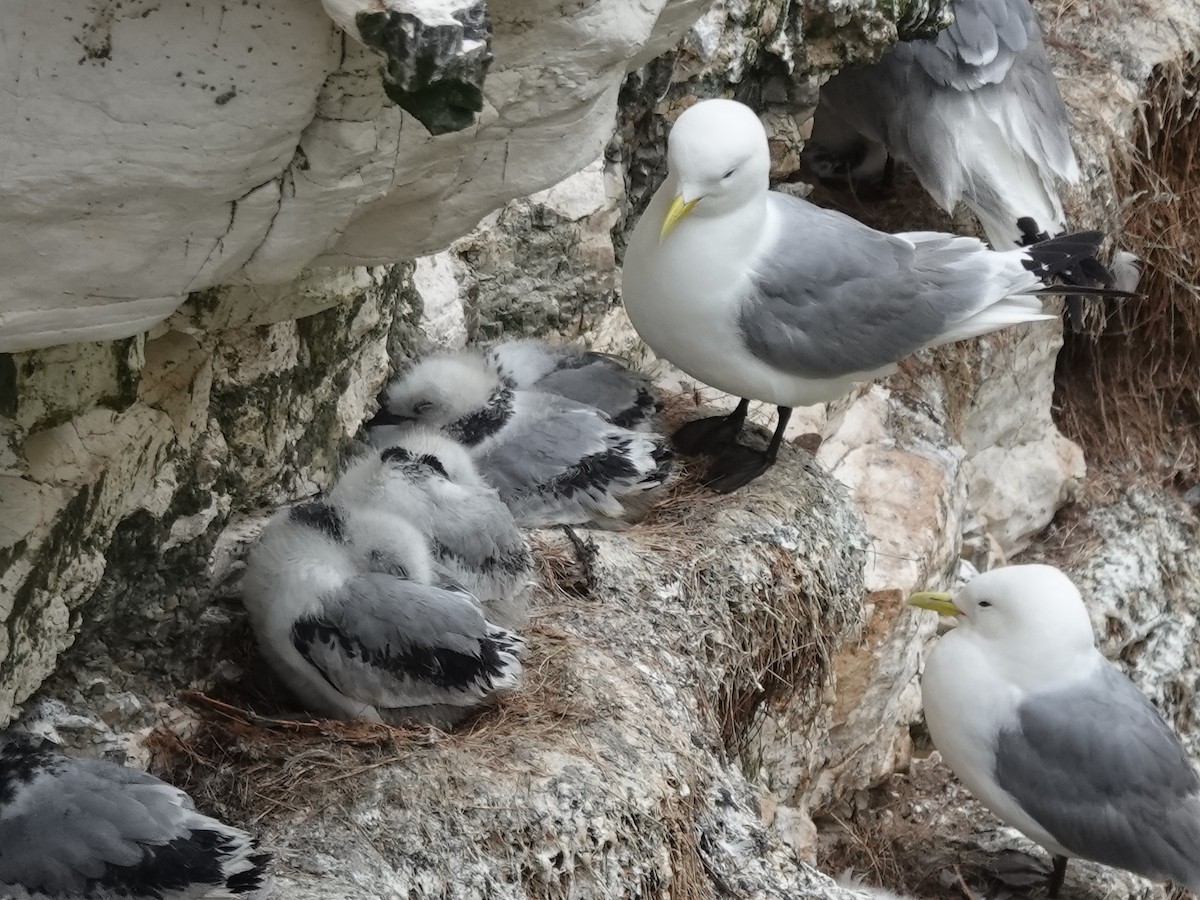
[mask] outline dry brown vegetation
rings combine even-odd
[[[1057,391],[1063,430],[1083,445],[1091,467],[1112,472],[1115,460],[1131,460],[1145,473],[1187,488],[1195,480],[1200,461],[1200,96],[1200,63],[1189,68],[1158,67],[1133,144],[1112,161],[1121,196],[1126,198],[1124,247],[1142,257],[1139,298],[1110,305],[1107,318],[1088,334],[1069,335],[1059,363]]]
[[[593,717],[593,712],[571,699],[573,678],[564,658],[570,652],[566,634],[547,624],[535,622],[530,629],[522,691],[505,697],[448,733],[420,725],[394,726],[360,720],[342,721],[297,714],[298,706],[253,649],[249,633],[232,654],[234,663],[245,667],[243,677],[221,682],[206,691],[183,691],[180,697],[194,715],[194,727],[185,731],[164,727],[153,732],[150,741],[156,755],[156,771],[190,793],[202,808],[234,813],[238,820],[255,824],[314,805],[323,806],[335,801],[342,789],[353,792],[358,779],[382,766],[407,760],[436,746],[496,746],[515,741],[527,742],[556,731],[566,731]]]

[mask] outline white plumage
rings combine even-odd
[[[1145,696],[1097,650],[1089,617],[1077,589],[1061,571],[1046,565],[1008,566],[976,577],[954,595],[926,592],[912,596],[912,604],[958,617],[958,625],[938,641],[927,660],[921,684],[926,721],[940,755],[978,799],[1000,818],[1058,857],[1083,857],[1158,879],[1170,879],[1200,889],[1200,781],[1179,740]]]
[[[648,378],[627,368],[611,356],[529,338],[498,343],[487,351],[486,358],[505,384],[511,387],[554,394],[601,410],[617,425],[630,428],[648,428],[659,405]]]
[[[530,526],[626,520],[640,514],[648,492],[664,484],[670,473],[672,456],[662,436],[618,427],[601,411],[554,394],[516,389],[505,384],[479,353],[462,352],[437,355],[421,360],[390,384],[383,395],[383,407],[371,424],[373,444],[392,443],[403,430],[418,425],[435,428],[466,446],[480,473],[495,488],[519,524]]]
[[[518,636],[485,620],[474,597],[457,586],[435,586],[433,561],[425,537],[401,516],[381,510],[315,502],[280,511],[271,519],[248,557],[242,593],[263,655],[310,711],[336,717],[391,721],[409,718],[446,726],[498,695],[518,688],[521,675],[519,654],[524,644]]]
[[[1008,325],[1049,319],[1037,297],[1057,273],[1085,262],[1102,271],[1092,256],[1101,236],[1097,232],[1068,235],[1024,249],[994,252],[976,239],[932,232],[886,234],[797,198],[769,190],[770,155],[765,131],[752,110],[732,100],[709,100],[690,106],[677,120],[668,138],[669,174],[632,232],[623,268],[623,297],[631,322],[652,350],[703,383],[743,398],[768,401],[780,407],[780,424],[765,453],[732,443],[741,429],[746,402],[730,417],[701,426],[694,423],[676,435],[676,446],[684,452],[711,451],[720,454],[707,478],[716,490],[732,490],[764,472],[773,463],[791,407],[836,399],[857,383],[891,371],[897,361],[919,349],[979,335]]]
[[[489,622],[517,631],[527,622],[527,594],[534,566],[529,547],[512,514],[494,489],[479,476],[467,450],[455,441],[430,429],[406,429],[381,449],[373,449],[351,462],[329,495],[332,502],[354,507],[374,506],[401,514],[429,539],[436,564],[449,579],[464,586],[479,601]]]

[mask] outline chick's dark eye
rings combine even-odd
[[[430,401],[421,401],[415,405],[414,410],[415,413],[420,414],[426,412],[433,407],[433,403]]]

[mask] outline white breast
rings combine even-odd
[[[1073,855],[1063,848],[1022,809],[1011,795],[1000,787],[994,776],[996,740],[1003,723],[1014,721],[1021,698],[1021,692],[991,670],[989,661],[958,634],[951,632],[940,639],[928,658],[921,682],[923,706],[930,734],[943,759],[975,797],[998,817],[1053,853],[1065,856]]]

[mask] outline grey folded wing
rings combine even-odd
[[[507,669],[513,661],[504,654],[512,651],[494,640],[478,607],[463,590],[419,584],[386,574],[372,573],[349,579],[342,589],[327,598],[319,614],[299,619],[292,627],[292,644],[332,685],[346,697],[381,708],[422,706],[435,703],[466,704],[487,694],[508,678]]]
[[[472,491],[468,501],[470,515],[435,523],[435,550],[440,559],[476,571],[486,577],[507,578],[524,577],[532,570],[533,562],[528,543],[514,520],[512,513],[496,494],[490,491]]]
[[[934,40],[899,43],[876,64],[846,68],[821,89],[822,116],[839,118],[913,167],[926,187],[947,210],[963,198],[1002,191],[991,168],[1004,162],[999,155],[994,161],[984,148],[994,137],[983,133],[975,137],[984,144],[964,149],[968,143],[962,131],[979,113],[991,121],[1009,146],[1019,149],[1041,169],[1069,182],[1079,175],[1068,133],[1068,113],[1046,55],[1037,16],[1027,0],[958,0],[955,22]],[[1003,209],[1003,197],[976,196],[979,201]]]
[[[956,141],[953,129],[954,92],[969,92],[1008,136],[1010,140],[1040,166],[1068,181],[1078,172],[1068,135],[1069,116],[1047,56],[1036,14],[1027,0],[958,0],[955,24],[941,33],[935,42],[914,42],[897,49],[896,66],[918,66],[937,84],[954,89],[939,92],[949,106],[940,114],[947,122],[945,142]],[[915,138],[916,152],[934,153],[934,138]],[[928,95],[925,104],[936,104],[937,90],[921,92]],[[991,90],[978,90],[993,85]]]
[[[743,304],[738,321],[745,343],[755,356],[779,370],[807,378],[834,378],[882,369],[936,339],[949,325],[974,315],[1004,294],[970,259],[982,252],[978,243],[946,235],[943,240],[930,236],[915,246],[908,240],[871,229],[849,217],[773,191],[768,197],[781,221],[781,240],[756,263],[751,292]]]
[[[190,799],[181,791],[145,773],[101,761],[68,758],[49,751],[40,751],[23,761],[22,779],[10,786],[13,792],[0,807],[0,884],[19,884],[57,896],[81,895],[92,883],[161,886],[166,879],[160,869],[173,866],[169,858],[172,843],[189,837],[188,816],[194,816]],[[215,862],[212,883],[220,883],[220,869]]]
[[[638,426],[654,415],[658,407],[658,401],[646,377],[630,370],[609,357],[588,353],[584,358],[584,365],[555,369],[536,383],[537,390],[553,393],[594,407],[606,413],[615,424],[629,428]]]
[[[1030,55],[1031,48],[1044,58],[1044,50],[1036,14],[1027,0],[956,0],[954,21],[932,41],[919,41],[898,45],[899,56],[910,54],[910,59],[921,66],[935,82],[962,91],[973,90],[984,84],[994,84],[1004,80],[1017,61]]]
[[[1200,877],[1200,782],[1180,742],[1145,696],[1120,672],[1107,664],[1094,679],[1061,691],[1037,695],[1020,706],[1018,724],[1000,733],[995,766],[996,779],[1034,820],[1066,848],[1081,856],[1156,878],[1170,878],[1195,887]]]
[[[635,486],[649,487],[661,483],[660,462],[654,458],[658,440],[653,436],[615,426],[606,416],[573,401],[537,391],[522,394],[522,414],[514,418],[506,440],[476,458],[481,471],[521,522],[524,500],[539,496],[554,505],[606,506],[615,496]],[[613,507],[611,514],[619,515],[619,507]]]

